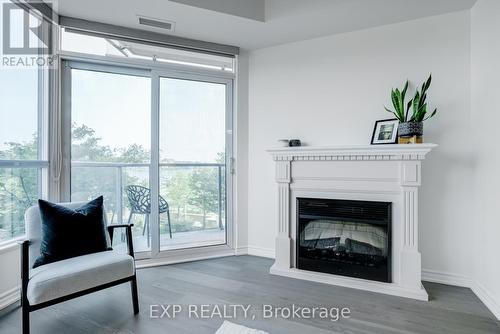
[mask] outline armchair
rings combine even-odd
[[[138,314],[139,310],[136,273],[135,268],[131,225],[108,225],[107,229],[109,236],[107,240],[110,248],[115,229],[122,228],[126,229],[126,235],[128,254],[119,253],[112,250],[80,256],[44,265],[31,269],[35,260],[40,255],[41,231],[41,219],[38,206],[33,206],[26,211],[25,216],[27,240],[21,241],[21,290],[22,322],[23,334],[30,334],[30,312],[120,284],[130,282],[134,315]],[[62,205],[72,209],[76,209],[86,203],[62,203]]]

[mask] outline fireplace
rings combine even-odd
[[[296,263],[298,269],[332,274],[390,283],[391,275],[391,203],[347,200],[304,198],[297,198],[297,214]]]
[[[276,217],[275,262],[270,269],[271,274],[397,296],[427,301],[428,295],[421,282],[421,255],[418,248],[419,242],[419,190],[422,179],[422,162],[436,145],[432,144],[412,145],[380,145],[284,148],[268,150],[275,162],[276,198]],[[365,235],[377,235],[376,242]],[[357,227],[360,233],[351,233]]]

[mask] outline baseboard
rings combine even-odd
[[[156,258],[148,259],[136,260],[136,268],[139,269],[155,267],[175,264],[205,260],[217,258],[227,257],[236,255],[235,250],[227,247],[222,247],[217,248],[213,247],[212,249],[208,249],[210,248],[192,250],[190,254],[184,256],[182,251],[176,251],[177,255],[171,254],[160,256]]]
[[[261,257],[263,257],[273,259],[275,258],[275,250],[273,249],[260,247],[252,246],[248,246],[247,249],[247,254],[250,255]]]
[[[495,299],[491,297],[492,295],[483,285],[477,282],[474,282],[473,287],[472,285],[471,289],[482,302],[493,314],[500,322],[500,305]]]
[[[244,255],[249,255],[273,259],[275,258],[275,253],[274,249],[260,247],[254,246],[241,246],[237,248],[235,253],[239,256]]]
[[[235,249],[235,255],[237,256],[248,255],[248,246],[240,246]]]
[[[0,294],[0,310],[1,310],[15,303],[20,300],[20,287],[17,287],[10,289]]]
[[[473,281],[467,277],[461,275],[431,270],[422,269],[422,281],[426,281],[429,282],[455,286],[471,288],[473,283]]]
[[[484,286],[476,281],[469,278],[465,276],[437,271],[431,270],[422,270],[422,280],[424,281],[443,284],[456,286],[470,288],[472,291],[481,301],[493,314],[500,321],[500,305],[495,299],[491,297],[492,295]]]

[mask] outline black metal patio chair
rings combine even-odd
[[[136,185],[130,185],[125,188],[127,196],[130,206],[130,213],[128,223],[130,223],[134,214],[138,214],[145,215],[145,219],[143,229],[143,236],[147,230],[147,241],[149,246],[150,223],[151,205],[151,193],[150,189],[142,186]],[[168,202],[161,196],[159,196],[159,214],[167,213],[167,220],[169,231],[170,238],[172,238],[171,223],[169,208]]]

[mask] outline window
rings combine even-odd
[[[38,198],[45,197],[46,176],[48,164],[46,157],[45,123],[45,100],[47,71],[42,69],[19,66],[12,68],[0,68],[0,243],[6,242],[23,235],[25,231],[24,222],[24,213],[27,208],[35,204]],[[11,37],[14,41],[23,34],[22,23],[16,22],[11,22]],[[22,18],[22,9],[18,9],[21,15],[13,15],[12,18]],[[30,15],[30,21],[39,19]]]
[[[66,199],[73,201],[86,201],[104,194],[107,217],[110,224],[133,222],[133,235],[135,247],[141,257],[155,257],[167,252],[209,246],[232,246],[231,201],[232,181],[228,164],[232,155],[232,102],[235,62],[232,56],[182,50],[126,38],[81,31],[76,28],[62,28],[61,33],[61,51],[64,59],[62,91],[64,127],[72,129],[71,136],[68,132],[64,141],[71,141],[63,155],[70,157],[70,171],[65,189]],[[123,241],[123,236],[116,235],[114,242]]]
[[[206,246],[226,245],[228,233],[227,214],[229,206],[227,156],[231,156],[232,127],[231,114],[232,80],[202,75],[175,73],[77,61],[66,61],[64,67],[63,97],[66,101],[66,126],[71,128],[71,146],[70,201],[88,201],[100,195],[104,196],[108,223],[117,224],[130,222],[134,224],[133,233],[135,249],[139,252],[149,252],[156,254],[165,251]],[[152,193],[159,194],[157,204],[153,199]],[[116,236],[114,243],[124,240],[122,236]],[[154,204],[158,205],[158,213],[152,212]]]

